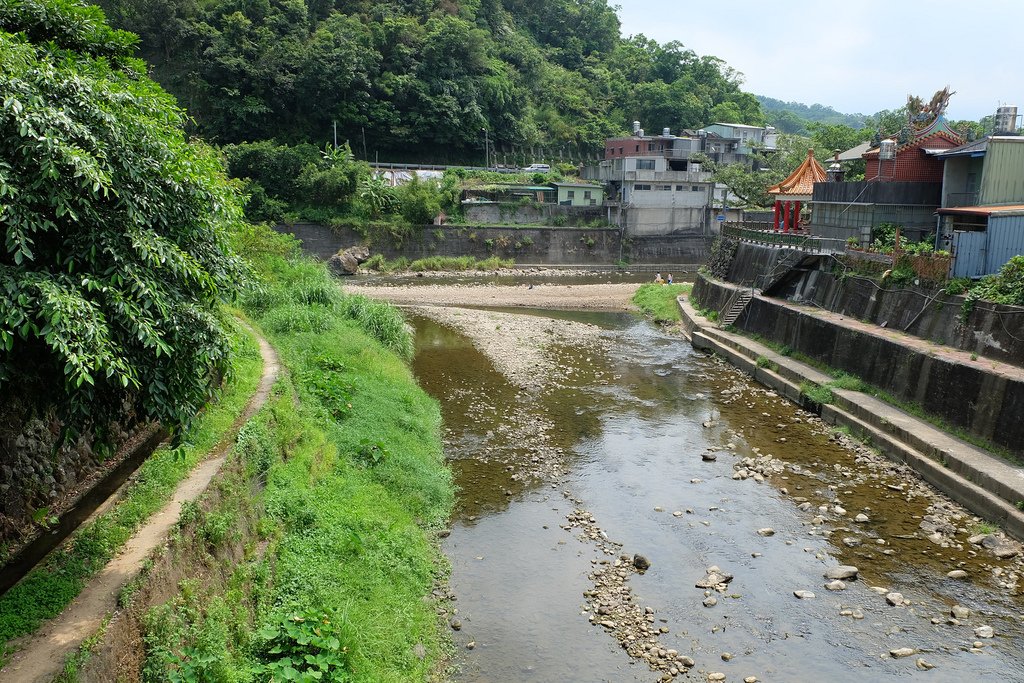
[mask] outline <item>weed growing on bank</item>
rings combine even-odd
[[[647,283],[639,287],[632,300],[642,312],[652,317],[655,322],[662,323],[673,323],[681,320],[681,316],[676,299],[679,295],[688,294],[692,289],[692,283],[665,285],[654,283]]]
[[[234,352],[233,374],[216,400],[212,402],[183,437],[181,446],[175,449],[162,445],[143,463],[119,502],[111,509],[80,529],[69,542],[57,550],[0,598],[0,642],[6,643],[13,638],[32,632],[45,620],[56,616],[78,595],[90,577],[106,565],[142,523],[168,501],[178,484],[211,449],[219,443],[241,412],[258,385],[263,365],[255,338],[235,323],[224,321],[232,329],[231,335]],[[5,646],[4,660],[9,653]]]
[[[411,261],[403,256],[393,260],[387,260],[380,254],[376,254],[363,264],[366,269],[373,270],[383,273],[388,273],[408,271],[417,272],[443,272],[489,271],[514,267],[514,259],[504,259],[494,256],[484,259],[480,259],[470,256],[451,257],[447,256],[433,256]]]
[[[432,534],[446,523],[454,498],[452,482],[442,456],[439,406],[417,386],[405,359],[412,354],[411,332],[395,308],[344,295],[322,266],[299,257],[286,238],[256,230],[245,239],[248,247],[262,244],[270,248],[253,255],[254,271],[261,284],[242,299],[243,308],[264,330],[289,372],[278,382],[270,401],[242,430],[233,456],[244,462],[252,494],[247,497],[258,512],[256,522],[237,524],[240,497],[197,515],[187,529],[193,538],[203,538],[229,578],[219,585],[191,588],[170,603],[149,609],[146,619],[146,670],[153,680],[249,681],[310,680],[358,682],[425,681],[438,668],[448,643],[428,596],[446,567]],[[241,564],[216,548],[231,543],[231,528],[250,526],[267,548]],[[326,326],[305,326],[303,310]],[[274,326],[275,321],[295,318],[299,323]]]

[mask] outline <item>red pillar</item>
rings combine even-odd
[[[791,206],[789,201],[785,201],[783,205],[784,213],[783,228],[783,232],[789,232],[790,228],[790,212]]]
[[[794,232],[798,232],[800,229],[800,218],[801,204],[800,200],[795,202],[794,223]]]
[[[774,231],[777,232],[779,231],[780,223],[780,215],[782,208],[782,204],[781,200],[776,199],[774,206],[774,213],[773,217],[774,219]]]

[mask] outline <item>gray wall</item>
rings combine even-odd
[[[790,348],[828,366],[851,374],[903,400],[914,402],[951,424],[1006,448],[1019,455],[1024,453],[1024,421],[1019,418],[1024,412],[1024,382],[997,376],[985,370],[984,364],[962,364],[905,347],[887,338],[840,327],[820,318],[781,306],[769,299],[754,299],[735,325],[741,329]],[[730,296],[727,288],[699,276],[692,296],[699,306],[719,310]],[[885,310],[896,319],[915,316],[922,308],[894,302],[887,306],[875,305],[876,310]],[[850,301],[860,301],[862,308],[874,298],[862,290],[858,296],[851,296]]]
[[[413,259],[435,256],[470,256],[485,258],[495,255],[513,259],[518,263],[560,265],[613,265],[621,259],[634,263],[700,264],[706,260],[709,246],[707,237],[687,235],[669,235],[623,239],[618,229],[554,228],[510,228],[459,226],[426,226],[418,237],[399,245],[390,242],[370,244],[371,254],[381,253],[390,260],[402,256]],[[341,249],[366,242],[363,237],[351,229],[333,230],[325,226],[309,223],[275,227],[278,231],[292,234],[300,240],[306,253],[325,260]]]

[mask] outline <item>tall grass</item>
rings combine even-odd
[[[387,260],[381,254],[376,254],[364,263],[364,267],[384,273],[405,271],[420,272],[452,272],[487,271],[514,267],[514,259],[504,259],[494,256],[482,260],[471,256],[450,257],[446,256],[434,256],[410,261],[404,257],[400,257],[394,260]]]
[[[286,259],[264,261],[270,295],[250,298],[247,309],[262,326],[280,306],[264,307],[262,301],[284,299],[291,305],[323,312],[327,330],[264,329],[290,372],[276,385],[272,400],[241,432],[236,456],[245,459],[251,477],[264,477],[266,484],[255,505],[262,510],[257,526],[270,542],[267,559],[221,566],[230,578],[219,587],[200,588],[150,612],[146,637],[147,669],[155,680],[267,680],[287,662],[302,673],[322,665],[322,680],[359,682],[424,681],[436,671],[447,641],[428,596],[446,567],[430,531],[444,526],[454,499],[452,481],[441,454],[439,405],[420,389],[401,355],[411,353],[404,321],[394,308],[360,297],[343,296],[332,306],[318,300],[301,305],[292,293],[296,282],[309,276],[308,264],[292,264]],[[210,519],[235,518],[229,510],[213,509],[196,522],[194,534],[202,534]],[[317,641],[302,625],[313,624],[332,637]]]

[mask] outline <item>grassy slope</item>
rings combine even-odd
[[[676,298],[691,291],[693,285],[689,283],[666,285],[654,283],[648,283],[640,286],[632,299],[639,309],[659,323],[671,323],[680,321],[681,317]]]
[[[234,375],[220,396],[198,420],[180,448],[174,451],[162,446],[140,467],[136,479],[116,506],[77,532],[71,541],[53,553],[39,566],[0,598],[0,643],[35,630],[43,620],[56,616],[76,597],[90,577],[107,563],[142,523],[168,501],[176,486],[191,470],[224,436],[246,404],[258,385],[262,364],[255,338],[236,325],[233,334],[236,356]]]
[[[289,373],[277,384],[271,402],[243,430],[237,457],[267,463],[264,488],[256,497],[259,535],[270,543],[266,557],[239,563],[228,557],[219,561],[232,579],[152,609],[147,635],[147,671],[210,681],[263,680],[289,656],[298,674],[309,666],[305,655],[318,658],[324,680],[380,682],[425,680],[439,667],[447,642],[431,603],[424,600],[446,568],[431,531],[444,525],[453,502],[453,487],[442,457],[439,406],[419,388],[403,358],[411,355],[411,337],[396,308],[344,295],[320,265],[297,257],[287,239],[255,228],[243,241],[240,250],[250,256],[261,286],[243,299],[243,307],[278,350]],[[281,633],[298,624],[314,624],[337,642],[281,645]],[[203,517],[237,519],[230,496]],[[241,600],[244,610],[206,609],[202,605],[224,605]],[[192,534],[209,537],[198,521]],[[258,476],[263,467],[248,467]]]

